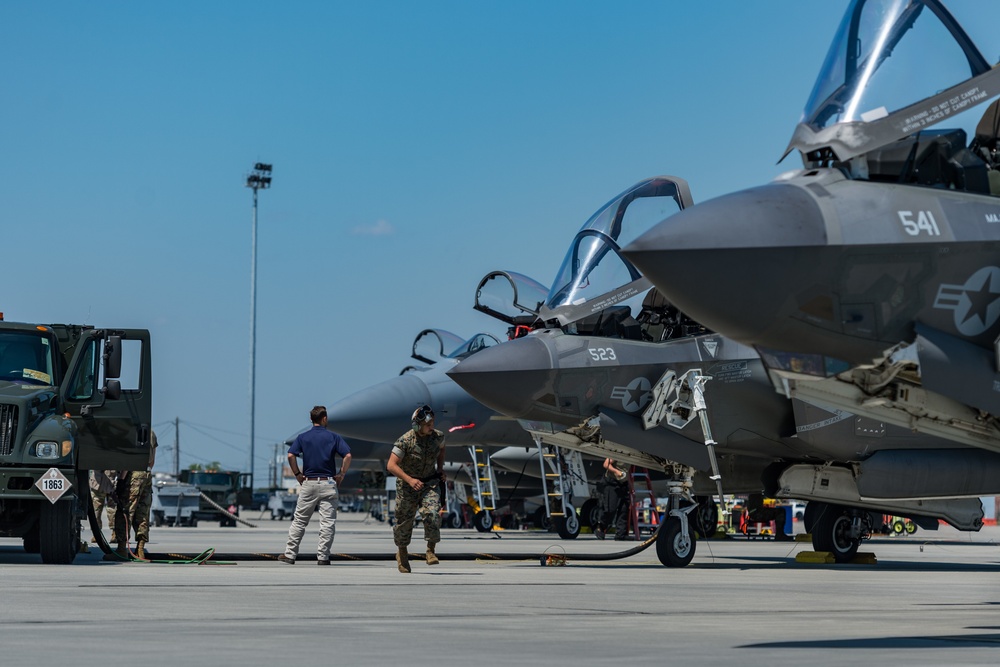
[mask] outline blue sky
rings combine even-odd
[[[791,135],[846,2],[556,2],[344,2],[6,3],[1,4],[0,217],[7,251],[0,307],[8,320],[150,328],[154,343],[154,422],[168,445],[179,416],[182,465],[216,460],[238,470],[248,467],[251,194],[243,180],[256,160],[274,164],[274,188],[260,194],[258,252],[256,461],[258,481],[265,479],[270,446],[308,424],[308,410],[395,375],[408,363],[412,338],[423,328],[443,328],[464,336],[505,330],[471,308],[478,280],[493,269],[515,270],[549,284],[573,232],[605,201],[642,178],[667,173],[687,178],[696,202],[761,183],[799,162],[775,164]],[[157,469],[168,469],[171,455],[162,450]]]

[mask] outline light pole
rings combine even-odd
[[[255,370],[256,336],[256,272],[257,250],[257,211],[258,189],[269,189],[272,180],[271,175],[273,165],[257,162],[246,180],[246,186],[253,190],[251,250],[252,255],[251,266],[251,293],[250,358],[249,383],[250,413],[250,462],[249,467],[251,492],[254,487],[254,476],[255,460],[254,456],[255,432]]]

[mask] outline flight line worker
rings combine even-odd
[[[408,557],[408,546],[411,540],[415,516],[418,510],[423,519],[425,539],[427,543],[426,562],[430,566],[440,562],[434,550],[440,539],[440,500],[439,483],[443,478],[443,469],[445,458],[445,437],[442,432],[434,429],[434,413],[430,407],[425,405],[415,410],[411,417],[411,429],[399,438],[394,445],[387,466],[387,471],[396,477],[396,499],[394,541],[398,551],[396,557],[399,573],[411,573]]]
[[[600,507],[600,515],[598,525],[594,532],[597,538],[603,540],[608,529],[613,527],[615,532],[614,540],[623,540],[627,539],[628,521],[628,508],[629,492],[627,478],[627,466],[616,462],[611,458],[606,458],[603,464],[604,474],[598,483]]]
[[[103,522],[102,515],[106,510],[109,526],[112,530],[111,543],[117,542],[114,530],[115,526],[115,516],[117,505],[115,497],[115,488],[119,471],[111,470],[91,470],[89,477],[89,483],[98,530],[103,530]],[[96,534],[91,539],[92,544],[97,542]]]
[[[352,456],[349,446],[341,436],[327,429],[328,418],[325,406],[315,406],[310,412],[312,428],[298,435],[289,449],[288,456],[289,465],[301,487],[285,550],[278,560],[294,566],[305,529],[317,508],[321,517],[317,551],[317,565],[329,565],[331,548],[334,540],[340,486],[350,466]],[[338,453],[342,458],[341,468],[338,474],[335,459]],[[302,458],[302,469],[298,467],[297,456]]]
[[[156,434],[150,430],[150,450],[147,471],[121,471],[118,476],[117,493],[119,498],[118,509],[115,514],[114,531],[117,542],[117,552],[120,557],[128,558],[128,544],[131,528],[136,536],[136,556],[140,559],[146,559],[145,547],[149,539],[149,522],[152,497],[152,469],[155,463],[155,452],[158,445]]]

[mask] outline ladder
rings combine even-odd
[[[643,532],[653,532],[659,527],[659,517],[656,505],[656,498],[652,488],[651,480],[648,469],[635,466],[631,466],[628,477],[629,488],[630,525],[636,541],[640,541]]]
[[[474,497],[481,510],[488,511],[491,521],[495,514],[497,493],[495,479],[490,458],[482,446],[478,445],[470,445],[469,449],[473,465]]]
[[[568,512],[568,502],[564,488],[564,479],[562,461],[558,446],[544,445],[540,437],[535,437],[542,477],[542,489],[545,502],[545,511],[550,520],[565,518]]]

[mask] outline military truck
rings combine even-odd
[[[232,471],[206,470],[181,470],[179,474],[179,481],[199,488],[202,494],[199,508],[193,515],[191,525],[196,525],[199,520],[219,521],[221,527],[235,527],[237,521],[228,514],[238,514],[238,507],[251,503],[252,491],[249,485],[250,474]]]
[[[73,561],[80,548],[81,519],[92,514],[89,485],[89,470],[146,470],[149,466],[151,405],[151,365],[149,331],[131,329],[97,329],[89,326],[57,324],[45,325],[5,322],[0,314],[0,537],[22,537],[26,552],[39,553],[44,563],[67,564]]]

